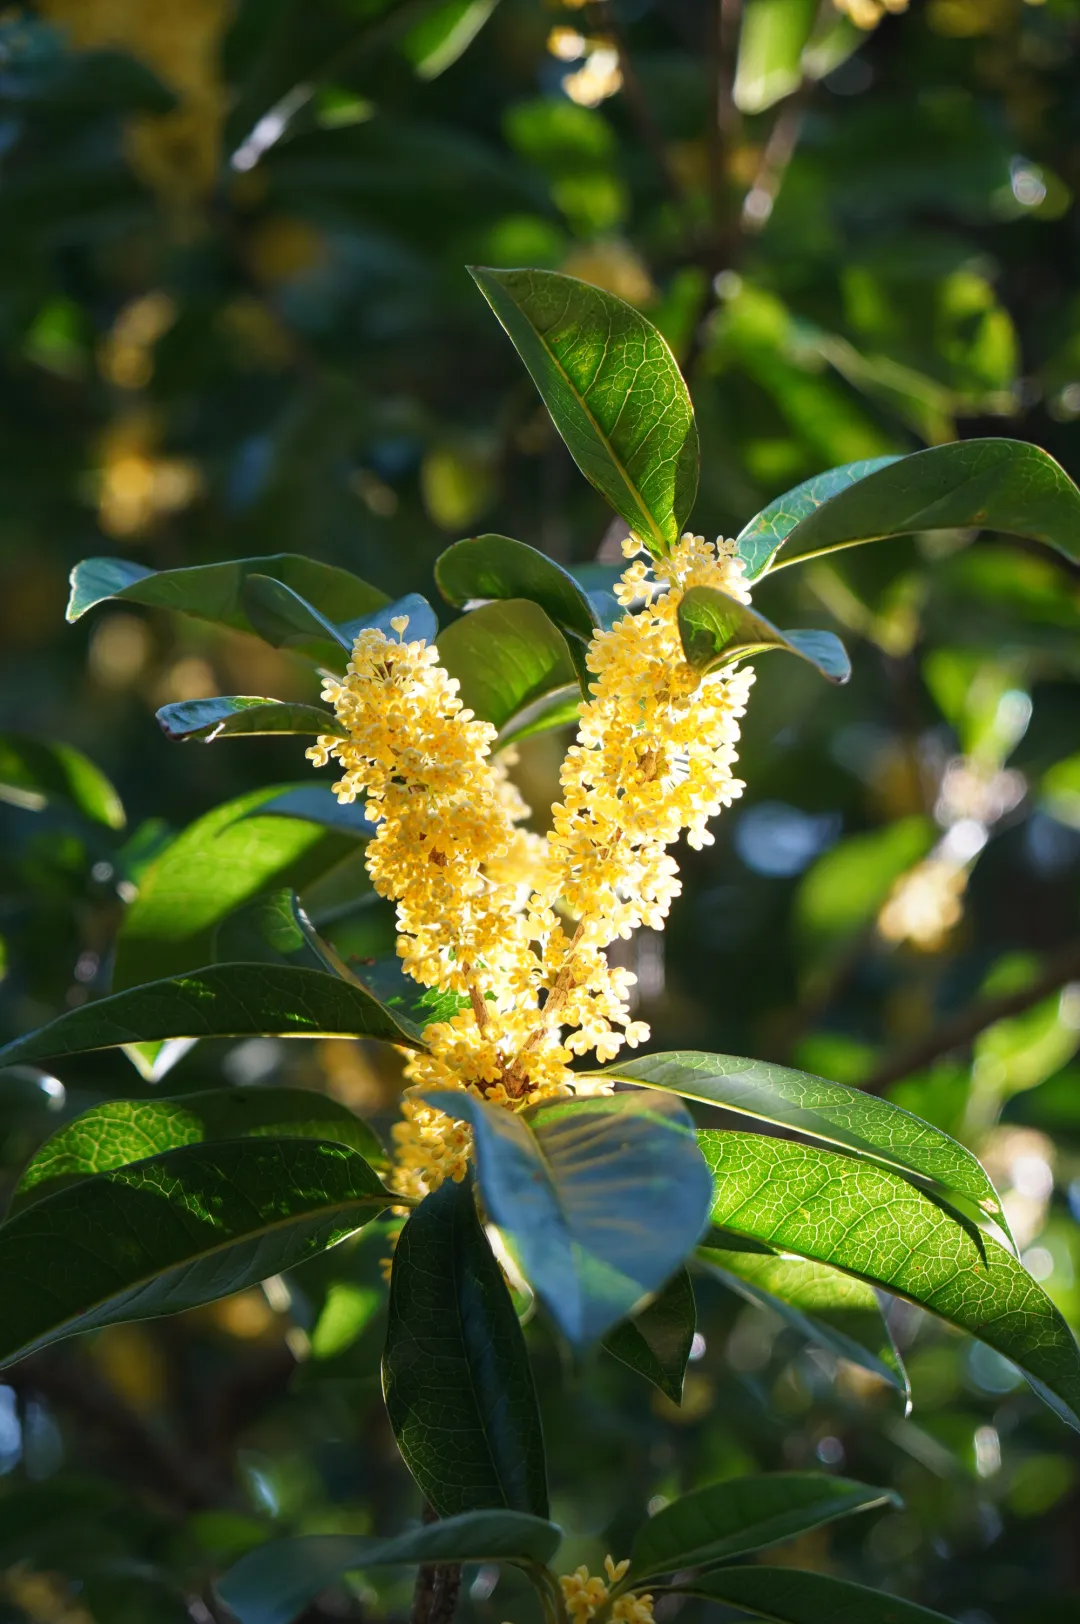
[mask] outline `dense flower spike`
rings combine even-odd
[[[463,707],[454,681],[439,667],[437,649],[406,639],[407,620],[394,621],[397,641],[372,628],[360,633],[344,680],[327,679],[324,691],[348,737],[323,736],[307,754],[319,766],[336,756],[344,771],[334,790],[344,802],[362,797],[378,832],[368,847],[368,865],[377,891],[396,902],[402,967],[419,983],[459,995],[459,1012],[425,1028],[429,1053],[411,1058],[405,1075],[414,1086],[466,1089],[513,1110],[580,1087],[569,1067],[574,1057],[593,1052],[601,1063],[648,1037],[648,1027],[631,1017],[632,973],[610,964],[603,950],[642,925],[660,929],[679,887],[677,864],[667,850],[685,831],[695,848],[711,841],[706,822],[743,790],[732,771],[752,670],[724,671],[702,678],[684,659],[677,624],[677,606],[689,586],[708,585],[747,601],[741,566],[730,547],[687,535],[653,571],[642,559],[629,564],[617,592],[626,612],[610,631],[597,632],[587,653],[593,688],[561,773],[562,800],[552,808],[553,828],[544,838],[521,827],[530,812],[507,774],[512,757],[491,760],[496,730]],[[415,1196],[465,1174],[471,1140],[468,1130],[428,1104],[407,1097],[395,1132],[400,1188]]]

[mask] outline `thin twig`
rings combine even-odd
[[[757,172],[742,204],[740,221],[743,232],[752,235],[763,230],[769,219],[789,166],[798,144],[812,87],[805,80],[800,90],[781,105],[763,150]]]
[[[613,0],[597,0],[596,9],[600,25],[610,37],[618,55],[623,90],[628,108],[637,125],[643,144],[651,155],[669,196],[676,198],[685,196],[685,190],[671,164],[663,132],[655,117],[639,75],[630,54],[625,31]]]
[[[861,1086],[864,1091],[875,1093],[924,1068],[935,1060],[954,1051],[965,1049],[988,1027],[1003,1019],[1024,1012],[1071,982],[1080,980],[1080,942],[1075,942],[1061,949],[1046,960],[1041,974],[1029,985],[1012,993],[977,1000],[923,1037],[890,1056]]]

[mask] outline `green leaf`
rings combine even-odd
[[[402,42],[402,49],[421,80],[431,80],[439,76],[463,55],[492,13],[499,0],[443,0],[407,33]]]
[[[292,818],[353,835],[359,839],[367,840],[375,835],[377,826],[366,817],[362,804],[341,802],[328,784],[306,783],[279,792],[268,801],[262,802],[254,815]]]
[[[280,889],[263,895],[222,919],[214,934],[214,963],[253,963],[286,964],[338,974],[342,968],[329,946],[320,939],[298,903],[295,891]]]
[[[478,1218],[471,1183],[448,1180],[411,1215],[400,1236],[393,1263],[383,1375],[386,1408],[401,1454],[429,1503],[442,1517],[498,1507],[546,1518],[548,1511],[545,1456],[539,1411],[524,1338],[509,1292]]]
[[[535,735],[561,727],[576,727],[580,716],[581,690],[577,682],[572,687],[560,688],[521,710],[501,731],[497,743],[497,748],[501,749]]]
[[[390,1539],[327,1535],[272,1542],[246,1555],[217,1585],[218,1593],[242,1624],[289,1624],[310,1602],[348,1571],[417,1563],[513,1562],[523,1564],[547,1564],[561,1541],[561,1530],[545,1520],[513,1510],[479,1510],[427,1524]]]
[[[712,1566],[793,1537],[854,1513],[899,1501],[891,1491],[820,1473],[780,1472],[721,1481],[680,1497],[656,1513],[639,1531],[633,1545],[630,1569],[618,1588],[622,1592],[643,1580],[684,1569]]]
[[[699,1239],[709,1206],[708,1174],[698,1151],[689,1115],[670,1094],[646,1093],[561,1101],[519,1114],[457,1092],[424,1091],[422,1098],[474,1129],[479,1186],[489,1218],[499,1227],[528,1279],[570,1341],[579,1346],[594,1342],[666,1282]]]
[[[776,548],[762,561],[760,538],[752,548],[756,576],[767,567],[783,567],[810,557],[860,543],[922,531],[972,527],[1022,536],[1042,542],[1074,561],[1080,561],[1080,491],[1050,454],[1033,445],[1003,437],[949,443],[923,450],[867,473],[801,518],[783,537],[784,556],[774,565]],[[739,551],[744,552],[744,537],[739,537]]]
[[[346,1146],[296,1138],[191,1145],[84,1180],[32,1204],[0,1228],[0,1361],[7,1363],[72,1334],[110,1324],[176,1312],[225,1296],[295,1265],[353,1233],[395,1200],[360,1154]]]
[[[79,751],[63,743],[45,741],[11,732],[0,732],[0,801],[31,811],[40,811],[52,805],[69,808],[111,829],[121,830],[126,822],[123,806],[113,786],[93,763]]]
[[[899,456],[887,455],[852,462],[816,475],[774,499],[743,528],[736,542],[738,556],[744,560],[747,578],[753,581],[764,573],[776,552],[796,526],[834,496],[876,471],[902,460]]]
[[[540,606],[555,625],[588,642],[601,623],[586,591],[569,572],[532,546],[500,535],[487,534],[455,543],[441,555],[435,566],[436,580],[445,599],[457,608],[464,608],[470,601],[483,600],[527,599]]]
[[[449,1020],[460,1011],[469,1007],[469,998],[453,992],[424,987],[411,978],[403,969],[401,961],[395,954],[363,962],[358,968],[358,979],[387,1008],[408,1019],[421,1028],[432,1022]]]
[[[212,957],[212,931],[221,919],[261,891],[287,885],[300,890],[356,848],[349,837],[313,823],[262,814],[262,806],[280,795],[284,786],[270,786],[221,805],[193,823],[171,842],[142,875],[138,894],[127,910],[117,940],[113,985],[116,991],[206,964]]]
[[[747,0],[743,13],[733,94],[736,107],[747,115],[761,113],[798,89],[802,81],[802,53],[811,32],[817,10],[816,0]]]
[[[610,1354],[643,1376],[676,1404],[681,1404],[685,1373],[696,1329],[696,1306],[692,1281],[685,1268],[677,1271],[653,1300],[638,1314],[617,1324],[604,1339],[603,1345]]]
[[[307,600],[319,613],[333,620],[347,620],[371,614],[389,602],[387,595],[349,572],[300,555],[280,554],[157,572],[126,559],[92,558],[79,563],[72,572],[67,618],[72,622],[108,598],[187,613],[252,634],[256,632],[243,603],[244,584],[250,575],[263,575],[279,581]]]
[[[776,1313],[804,1338],[869,1371],[899,1391],[908,1405],[911,1396],[906,1372],[888,1330],[874,1287],[822,1264],[778,1255],[766,1247],[722,1249],[720,1232],[714,1232],[713,1243],[698,1249],[697,1258],[725,1285],[751,1303]]]
[[[747,1565],[721,1570],[672,1588],[781,1624],[875,1624],[952,1624],[942,1615],[901,1598],[823,1574],[776,1566]]]
[[[332,711],[321,707],[254,696],[225,696],[167,704],[157,711],[157,721],[168,738],[179,741],[198,739],[211,742],[222,736],[288,734],[340,736],[337,721]]]
[[[1060,1312],[1012,1254],[990,1237],[977,1234],[897,1175],[838,1153],[738,1132],[701,1130],[698,1138],[717,1185],[712,1223],[779,1250],[834,1266],[918,1304],[1012,1360],[1056,1413],[1080,1431],[1080,1350]]]
[[[438,648],[441,665],[459,681],[462,701],[480,717],[506,733],[539,702],[548,708],[572,695],[575,705],[581,698],[577,674],[566,639],[540,607],[524,598],[488,604],[461,617],[440,634]]]
[[[91,1108],[60,1129],[41,1146],[22,1173],[12,1199],[10,1214],[79,1180],[189,1145],[256,1136],[306,1138],[342,1143],[359,1152],[369,1163],[385,1165],[387,1158],[372,1130],[341,1103],[307,1089],[250,1087],[193,1092],[177,1098],[109,1101]]]
[[[241,1037],[267,1035],[284,1037],[365,1036],[422,1048],[419,1030],[403,1016],[395,1016],[358,983],[314,970],[264,964],[214,965],[136,987],[70,1011],[0,1050],[0,1065],[80,1053],[132,1043],[177,1038]]]
[[[373,627],[395,641],[398,635],[390,621],[404,617],[410,623],[407,630],[413,639],[434,642],[438,629],[434,613],[425,599],[414,593],[363,616],[339,623],[323,614],[294,589],[270,577],[252,573],[245,582],[242,595],[244,607],[257,634],[273,646],[297,650],[336,670],[344,670],[359,631]]]
[[[666,553],[682,533],[696,496],[699,458],[697,432],[690,396],[669,347],[658,330],[628,303],[589,284],[553,271],[472,268],[472,275],[530,371],[557,428],[583,473],[656,555]]]
[[[679,1095],[775,1124],[927,1182],[952,1199],[970,1202],[1008,1232],[1004,1212],[991,1180],[975,1156],[947,1134],[900,1107],[859,1090],[774,1063],[693,1051],[677,1051],[619,1062],[591,1075],[615,1078],[649,1088],[668,1089]]]
[[[840,639],[828,631],[806,630],[780,631],[755,610],[716,589],[700,585],[689,589],[679,603],[677,614],[680,637],[687,660],[697,671],[708,672],[754,654],[780,648],[809,662],[823,676],[834,683],[847,683],[851,673],[851,663]]]

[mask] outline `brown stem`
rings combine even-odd
[[[456,1564],[424,1564],[418,1569],[410,1614],[410,1624],[452,1624],[461,1589],[462,1567]],[[426,1525],[438,1520],[437,1515],[430,1506],[425,1505],[422,1520]]]
[[[1025,988],[993,998],[979,999],[923,1037],[888,1057],[861,1086],[867,1092],[880,1092],[895,1082],[925,1067],[942,1056],[967,1047],[988,1027],[999,1021],[1027,1010],[1072,981],[1080,980],[1080,942],[1073,942],[1046,959],[1041,975]]]

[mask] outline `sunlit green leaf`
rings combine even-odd
[[[584,474],[655,554],[666,552],[683,531],[697,492],[698,439],[690,397],[669,347],[655,327],[632,306],[599,288],[552,271],[472,268],[472,274],[526,364],[559,431]]]
[[[300,784],[278,792],[269,800],[260,803],[252,815],[263,817],[273,816],[297,819],[354,835],[360,839],[369,839],[376,833],[376,826],[367,819],[362,803],[340,801],[329,784],[323,783]]]
[[[33,1203],[0,1228],[0,1359],[6,1363],[71,1334],[109,1324],[176,1312],[224,1296],[296,1264],[356,1231],[393,1201],[361,1154],[343,1145],[295,1138],[191,1145],[81,1181]]]
[[[474,1129],[479,1183],[485,1207],[517,1258],[523,1273],[569,1339],[580,1346],[596,1340],[666,1282],[699,1238],[709,1207],[708,1174],[699,1156],[688,1113],[671,1095],[647,1093],[580,1099],[536,1107],[525,1116],[486,1104],[464,1093],[431,1091],[422,1097]]]
[[[319,613],[337,622],[369,615],[389,602],[387,595],[349,572],[307,557],[291,554],[274,555],[156,572],[127,559],[93,558],[79,563],[72,572],[68,619],[74,621],[100,602],[111,598],[182,612],[248,632],[255,632],[243,603],[243,589],[249,575],[262,575],[281,582],[308,601]]]
[[[898,456],[881,456],[849,463],[816,475],[774,499],[743,528],[736,541],[738,556],[744,560],[747,576],[751,581],[761,575],[776,552],[796,526],[834,496],[876,471],[901,460]]]
[[[780,631],[755,610],[724,593],[706,586],[691,587],[680,600],[677,613],[680,636],[687,661],[697,670],[707,672],[756,654],[778,648],[801,657],[831,682],[844,683],[850,678],[851,664],[841,641],[829,631],[807,630]]]
[[[754,577],[770,565],[784,567],[805,558],[859,543],[921,531],[972,527],[1023,536],[1043,542],[1074,560],[1080,559],[1080,491],[1048,453],[1026,442],[996,438],[955,442],[914,453],[852,480],[848,469],[841,489],[804,516],[766,551],[777,532],[752,521],[738,541]]]
[[[773,1063],[693,1051],[678,1051],[619,1062],[599,1074],[649,1087],[667,1089],[686,1097],[769,1122],[825,1143],[838,1146],[933,1185],[950,1198],[966,1200],[1007,1228],[1001,1204],[992,1182],[975,1156],[949,1135],[899,1107],[859,1090]]]
[[[497,4],[497,0],[442,0],[408,32],[402,43],[404,53],[421,79],[431,80],[439,76],[462,56],[486,22]]]
[[[519,717],[541,702],[550,708],[557,696],[561,705],[568,689],[580,698],[576,670],[565,638],[538,605],[524,598],[488,604],[454,621],[440,636],[438,646],[441,665],[459,681],[463,703],[501,731],[511,731]]]
[[[289,885],[298,891],[356,849],[350,837],[319,824],[275,816],[261,816],[261,806],[281,794],[283,785],[258,790],[219,806],[184,830],[142,874],[138,894],[127,910],[117,940],[112,986],[118,990],[208,963],[212,956],[212,932],[218,921],[263,890]]]
[[[633,1544],[630,1569],[620,1588],[624,1589],[640,1580],[686,1569],[712,1566],[798,1535],[847,1515],[898,1502],[890,1491],[819,1473],[775,1473],[723,1481],[701,1488],[670,1503],[643,1525]]]
[[[4,731],[0,736],[0,801],[31,811],[40,811],[49,806],[60,806],[75,810],[94,821],[114,830],[123,829],[126,820],[123,806],[112,784],[85,755],[68,745]]]
[[[402,1456],[430,1504],[444,1517],[498,1506],[546,1518],[548,1507],[545,1458],[539,1411],[524,1339],[509,1292],[477,1216],[471,1181],[446,1181],[408,1220],[397,1244],[392,1271],[383,1385],[387,1411]]]
[[[375,1166],[385,1164],[386,1156],[372,1130],[341,1103],[307,1089],[249,1087],[193,1092],[177,1098],[110,1101],[94,1107],[68,1123],[42,1145],[22,1173],[12,1199],[11,1214],[76,1181],[185,1146],[254,1136],[320,1139],[348,1145]]]
[[[643,1376],[675,1403],[681,1403],[686,1368],[692,1348],[696,1326],[696,1306],[692,1281],[684,1268],[676,1272],[657,1296],[639,1313],[615,1326],[604,1339],[603,1345],[609,1353]]]
[[[298,903],[295,893],[288,889],[279,889],[261,895],[224,918],[214,932],[214,960],[218,963],[251,963],[290,964],[297,967],[340,973],[341,968],[332,950],[320,939]]]
[[[743,11],[733,98],[740,111],[750,114],[763,112],[799,88],[802,78],[801,57],[812,28],[817,10],[815,0],[747,0]]]
[[[766,1246],[722,1248],[722,1233],[715,1231],[709,1246],[698,1248],[697,1258],[722,1282],[746,1300],[775,1313],[808,1340],[880,1377],[909,1400],[909,1389],[905,1370],[886,1325],[874,1287],[822,1264],[778,1255]]]
[[[487,534],[457,542],[441,555],[436,565],[436,580],[447,601],[460,608],[475,600],[527,599],[539,605],[555,625],[588,642],[600,623],[587,592],[567,570],[544,554],[526,544],[500,535]]]
[[[561,1540],[561,1530],[545,1520],[515,1510],[478,1510],[420,1526],[391,1540],[343,1535],[318,1535],[266,1544],[245,1557],[218,1583],[219,1594],[242,1624],[289,1624],[313,1599],[348,1571],[420,1563],[513,1562],[544,1565],[554,1554]]]
[[[333,712],[320,707],[253,696],[228,696],[170,703],[157,710],[157,721],[168,738],[180,741],[198,739],[210,742],[220,737],[241,735],[298,734],[311,736],[334,735],[339,731]]]
[[[715,1179],[714,1224],[786,1252],[835,1266],[914,1302],[988,1344],[1019,1367],[1036,1390],[1069,1425],[1080,1430],[1080,1351],[1068,1326],[1045,1293],[1010,1252],[988,1236],[979,1236],[896,1174],[832,1151],[736,1132],[702,1130],[698,1137]]]
[[[179,976],[145,984],[71,1010],[0,1050],[0,1065],[80,1053],[137,1042],[176,1038],[242,1037],[266,1035],[285,1037],[366,1036],[418,1047],[419,1034],[405,1016],[396,1016],[358,984],[320,971],[267,964],[213,965]]]

